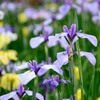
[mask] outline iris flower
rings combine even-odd
[[[65,46],[66,49],[67,47],[66,51],[57,53],[57,59],[54,63],[60,67],[63,65],[66,65],[68,62],[68,57],[70,54],[70,42],[71,42],[73,46],[74,44],[78,39],[80,37],[81,38],[85,38],[89,40],[96,48],[97,44],[97,40],[95,36],[89,35],[84,33],[80,33],[80,31],[78,32],[76,32],[76,25],[74,24],[72,24],[71,28],[68,30],[67,26],[64,25],[63,29],[65,33],[62,35],[60,35],[60,39],[61,37],[66,39],[63,41],[62,42]],[[96,64],[96,60],[93,54],[89,52],[80,51],[80,55],[81,57],[85,56],[90,62],[93,66],[94,65]],[[78,54],[77,52],[73,52],[73,55]]]
[[[32,91],[28,90],[25,90],[22,84],[20,84],[18,90],[14,91],[11,92],[2,96],[0,96],[0,100],[10,100],[8,99],[13,98],[15,100],[19,100],[23,98],[27,93],[28,96],[32,96]]]
[[[30,40],[30,44],[31,48],[37,48],[41,43],[46,42],[49,48],[50,47],[55,46],[58,42],[58,36],[57,35],[53,36],[49,36],[48,32],[45,32],[45,34],[40,36],[35,37]],[[53,41],[53,42],[52,43],[52,41]]]
[[[60,86],[59,85],[59,83],[62,83],[67,84],[68,82],[68,81],[61,79],[60,80],[58,75],[54,76],[56,77],[52,76],[48,78],[50,79],[45,79],[43,82],[44,85],[48,84],[51,91],[55,88],[54,87]]]
[[[59,7],[59,12],[65,16],[67,13],[68,15],[68,13],[72,7],[73,8],[76,9],[77,13],[79,14],[81,12],[81,8],[77,5],[72,2],[72,0],[65,0],[64,4]]]
[[[21,83],[23,83],[25,85],[34,78],[38,75],[38,76],[42,76],[43,75],[50,69],[51,69],[58,73],[62,75],[62,70],[58,67],[56,67],[56,66],[52,64],[48,65],[44,64],[45,63],[37,64],[38,63],[34,60],[18,67],[16,67],[16,70],[19,70],[27,68],[31,69],[25,72],[26,73],[19,74],[19,79],[20,77]]]

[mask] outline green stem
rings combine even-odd
[[[81,94],[82,100],[84,100],[83,90],[84,92],[83,81],[82,70],[81,59],[79,46],[79,42],[77,40],[76,45],[76,46],[78,54],[78,59],[79,67],[78,65],[79,69],[80,79],[81,91],[82,91]]]
[[[49,56],[47,43],[45,43],[45,47],[44,45],[45,50],[46,62],[48,62],[48,58]]]
[[[36,77],[34,81],[34,82],[33,95],[32,100],[33,100],[37,99],[35,97],[36,92],[37,94],[38,87],[37,89],[38,83],[38,77]]]
[[[94,88],[95,76],[95,67],[93,65],[93,78],[92,76],[93,80],[92,89],[92,96],[93,100],[94,100],[94,92],[95,94]]]
[[[73,99],[74,100],[74,65],[73,56],[72,43],[70,45],[70,49],[69,62],[69,69],[70,73],[69,71],[70,75],[71,87],[71,91]]]

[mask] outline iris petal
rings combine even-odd
[[[96,48],[97,45],[97,40],[95,36],[90,35],[82,33],[77,33],[77,35],[81,38],[85,38],[89,40]]]

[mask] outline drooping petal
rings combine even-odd
[[[15,68],[16,71],[21,70],[28,68],[28,63],[25,63]]]
[[[58,53],[57,54],[57,58],[61,65],[66,65],[68,62],[68,54],[65,53],[67,52],[60,52]]]
[[[51,69],[62,75],[63,74],[61,69],[57,67],[54,65],[43,65],[38,72],[39,77],[40,76],[44,74],[49,70]]]
[[[47,43],[49,48],[50,47],[57,45],[57,40],[59,39],[54,36],[49,36],[49,41]]]
[[[89,40],[96,48],[97,45],[97,40],[95,36],[82,33],[77,33],[77,35],[81,38],[85,38]]]
[[[44,40],[44,38],[42,37],[36,37],[34,39],[33,37],[30,41],[30,44],[31,48],[37,48]]]
[[[92,65],[95,65],[96,63],[96,59],[93,54],[89,52],[85,52],[81,51],[80,54],[81,57],[84,56],[89,60]]]
[[[42,96],[40,93],[36,93],[36,98],[40,100],[44,100],[43,94]]]
[[[33,92],[32,94],[32,91],[28,90],[25,90],[25,91],[28,96],[32,96]]]
[[[52,64],[60,68],[63,66],[61,65],[59,60],[57,60]]]
[[[24,72],[26,73],[19,74],[19,79],[20,79],[22,84],[25,85],[29,82],[34,78],[36,77],[36,73],[35,75],[34,71],[29,71],[31,70]]]
[[[17,97],[16,91],[12,92],[11,92],[7,94],[0,96],[0,100],[9,100],[10,98],[14,98],[15,100],[19,100],[18,95]]]

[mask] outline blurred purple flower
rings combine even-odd
[[[71,7],[75,9],[76,9],[77,13],[80,14],[81,10],[81,8],[77,5],[72,2],[72,0],[65,0],[65,3],[59,7],[59,12],[65,16],[66,15],[67,15],[71,8]]]
[[[92,21],[97,24],[100,24],[100,12],[98,12],[98,15],[94,15],[92,18]]]
[[[50,34],[54,31],[53,30],[52,26],[48,25],[47,26],[45,23],[38,25],[36,23],[35,28],[33,31],[34,35],[39,35],[37,34],[41,31],[44,32],[48,32],[48,34]]]
[[[2,9],[9,8],[7,9],[13,12],[15,11],[18,5],[17,4],[17,3],[8,2],[4,2],[0,5],[1,7],[0,8]]]
[[[20,84],[18,90],[16,91],[11,92],[2,96],[0,96],[0,100],[7,100],[11,98],[13,98],[15,100],[19,100],[23,98],[23,95],[24,97],[27,93],[28,96],[32,96],[32,91],[28,90],[25,90],[22,84]]]
[[[53,3],[58,3],[62,0],[52,0]]]
[[[69,81],[67,80],[59,79],[59,76],[57,74],[54,78],[54,76],[50,76],[49,78],[44,80],[42,84],[42,87],[44,87],[44,91],[46,92],[49,91],[53,91],[55,87],[59,86],[59,82],[60,83],[68,84]]]
[[[5,28],[4,27],[0,27],[0,34],[5,32]]]
[[[32,18],[33,15],[35,11],[34,9],[30,7],[30,8],[25,9],[25,11],[24,12],[27,17],[28,18]]]
[[[96,1],[90,2],[84,1],[83,8],[83,10],[87,12],[87,11],[91,13],[92,15],[96,15],[99,11],[99,3]]]

